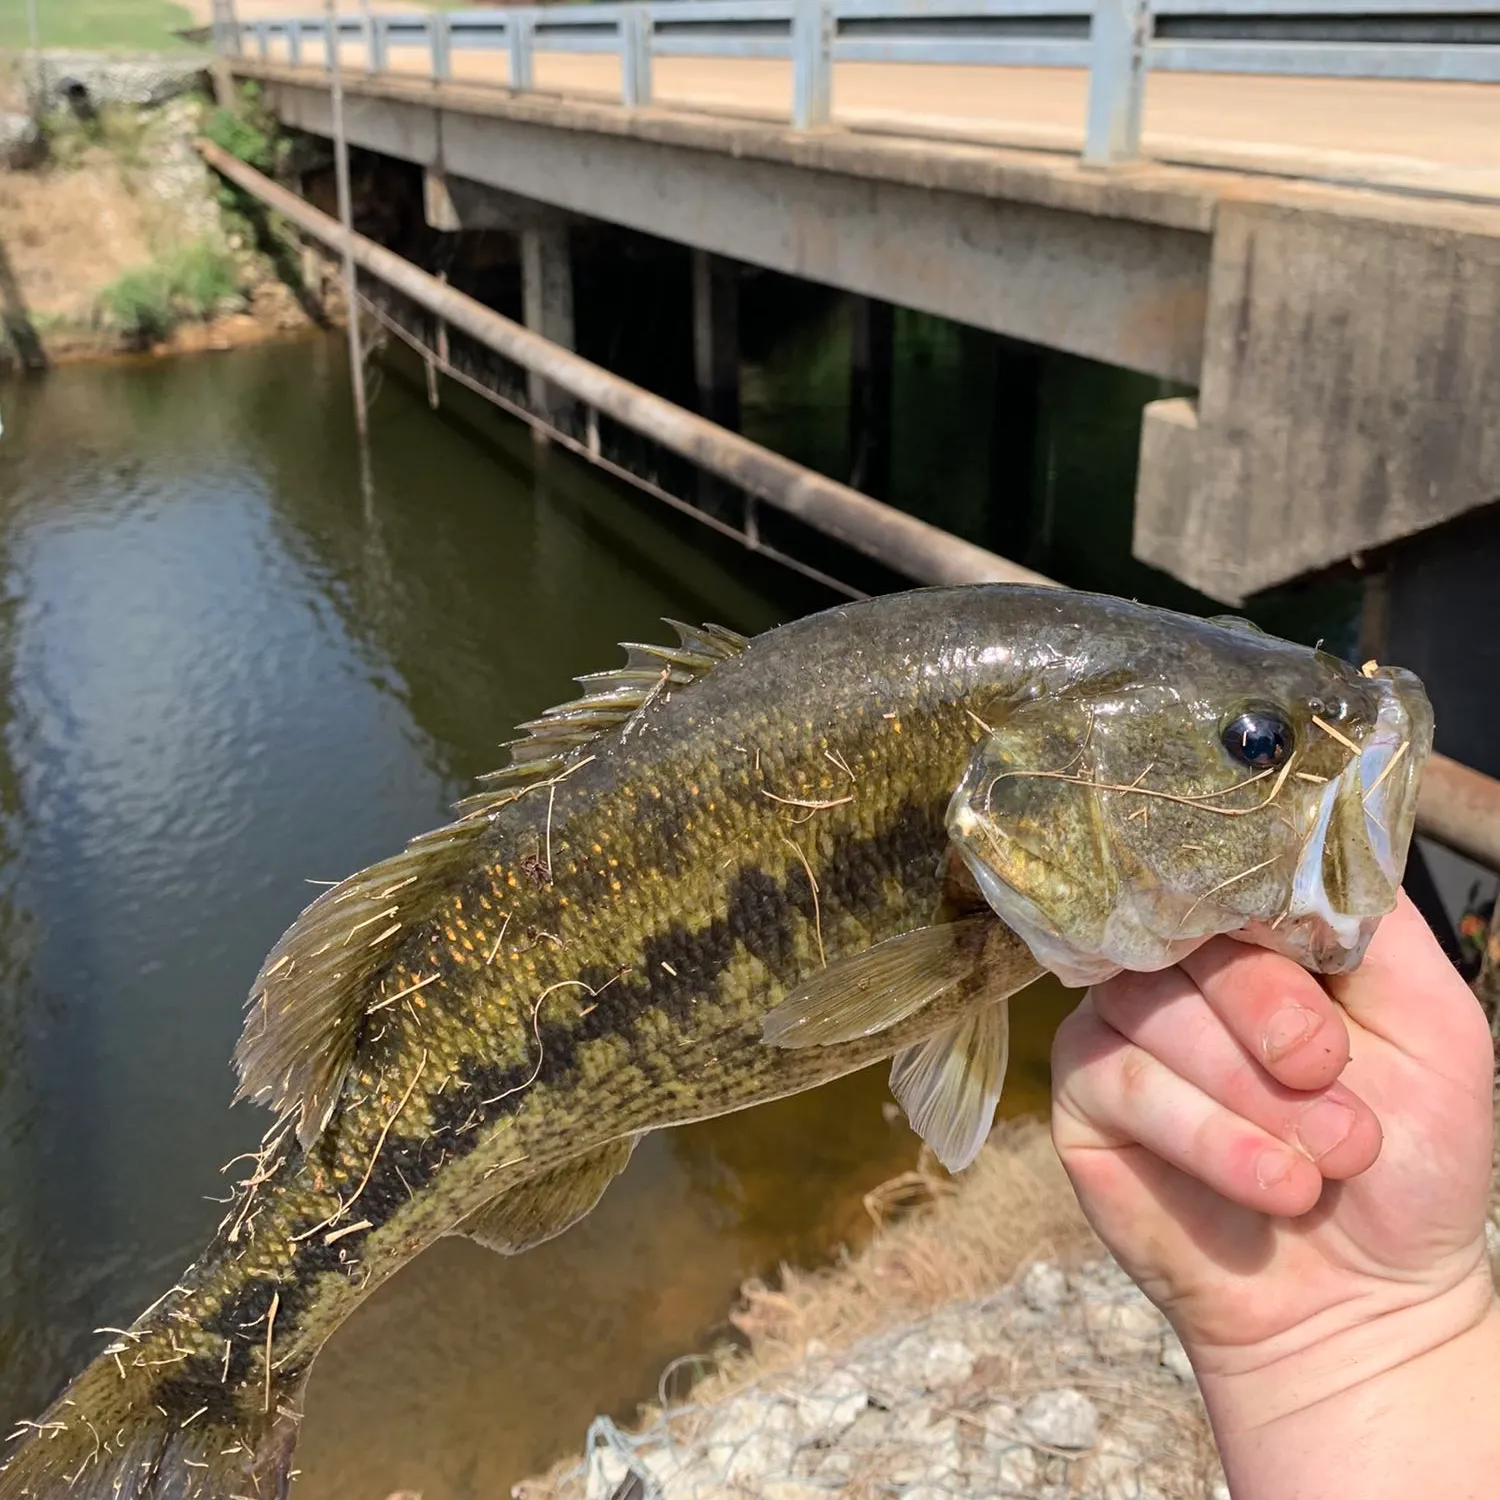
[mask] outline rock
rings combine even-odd
[[[998,1401],[991,1404],[980,1416],[985,1430],[983,1439],[985,1446],[993,1448],[1005,1448],[1019,1441],[1016,1408],[1011,1402]]]
[[[761,1412],[761,1421],[755,1429],[730,1449],[727,1459],[712,1464],[715,1469],[722,1467],[723,1476],[730,1483],[744,1483],[756,1488],[767,1476],[783,1474],[791,1468],[798,1444],[790,1434],[792,1414],[788,1407],[777,1405]],[[711,1461],[716,1451],[711,1449]]]
[[[818,1461],[812,1471],[814,1479],[827,1490],[838,1492],[848,1487],[858,1466],[857,1456],[846,1448],[831,1450]]]
[[[630,1464],[612,1448],[601,1446],[593,1449],[589,1454],[585,1478],[585,1500],[609,1500],[630,1471]]]
[[[1025,1305],[1035,1311],[1043,1313],[1057,1313],[1069,1295],[1067,1277],[1060,1267],[1050,1262],[1038,1261],[1029,1266],[1021,1279],[1020,1294]]]
[[[763,1500],[827,1500],[836,1490],[810,1481],[791,1479],[771,1479],[754,1487]]]
[[[1085,1309],[1085,1323],[1097,1352],[1106,1359],[1136,1358],[1160,1340],[1164,1323],[1162,1316],[1149,1302],[1142,1298],[1087,1302]]]
[[[57,109],[69,104],[69,90],[81,89],[93,105],[154,106],[203,87],[206,60],[199,54],[140,54],[118,55],[102,52],[45,49],[34,69],[34,82],[45,110]]]
[[[927,1351],[924,1363],[924,1379],[927,1390],[961,1385],[969,1379],[975,1364],[975,1358],[968,1346],[957,1340],[949,1339],[935,1342]]]
[[[1022,1443],[1014,1443],[1000,1454],[997,1469],[998,1480],[1002,1491],[1012,1491],[1029,1496],[1036,1485],[1039,1476],[1040,1464],[1034,1451]]]
[[[1159,1491],[1147,1483],[1142,1474],[1142,1460],[1140,1455],[1131,1451],[1118,1448],[1114,1451],[1097,1455],[1089,1464],[1084,1488],[1088,1493],[1098,1495],[1101,1500],[1164,1500]]]
[[[1184,1348],[1175,1332],[1169,1329],[1163,1337],[1163,1345],[1160,1361],[1161,1365],[1185,1384],[1193,1383],[1195,1375]]]
[[[925,1389],[926,1373],[926,1357],[930,1346],[928,1338],[922,1334],[913,1334],[904,1338],[889,1351],[884,1362],[882,1385],[897,1394],[906,1391]]]
[[[1091,1448],[1098,1439],[1099,1415],[1093,1402],[1079,1391],[1069,1388],[1038,1393],[1027,1402],[1020,1415],[1021,1426],[1040,1444],[1061,1450],[1079,1451]]]
[[[951,1466],[957,1468],[960,1461],[959,1426],[956,1419],[950,1418],[934,1423],[910,1433],[911,1438],[925,1448],[943,1450],[945,1455],[950,1453],[954,1455]]]
[[[1224,1479],[1218,1479],[1210,1488],[1210,1500],[1232,1500],[1231,1493],[1227,1483]]]
[[[808,1440],[828,1443],[839,1437],[869,1406],[869,1392],[862,1382],[849,1372],[840,1370],[835,1372],[820,1384],[798,1405],[799,1424],[803,1435]]]
[[[36,122],[27,114],[0,111],[0,166],[20,170],[39,164],[44,154],[44,144]]]

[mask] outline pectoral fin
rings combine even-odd
[[[981,915],[921,928],[894,937],[815,972],[764,1018],[762,1037],[767,1044],[796,1048],[837,1044],[876,1034],[900,1022],[971,976],[983,959],[987,936],[997,923],[988,911]]]
[[[502,1255],[517,1255],[560,1234],[594,1209],[612,1179],[626,1167],[637,1138],[629,1136],[566,1162],[498,1195],[462,1220],[450,1233],[468,1237]]]
[[[1008,1002],[1002,999],[969,1016],[961,1024],[897,1054],[892,1062],[891,1087],[913,1127],[949,1171],[957,1172],[970,1165],[987,1139],[1004,1083],[1008,1054]]]

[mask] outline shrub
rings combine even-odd
[[[238,294],[238,276],[235,261],[227,251],[211,240],[201,239],[184,245],[152,264],[126,272],[99,293],[99,307],[106,323],[128,338],[145,343],[162,338],[181,322],[207,319]]]

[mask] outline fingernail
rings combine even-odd
[[[1296,1127],[1296,1132],[1299,1142],[1310,1157],[1316,1160],[1336,1148],[1348,1137],[1355,1121],[1355,1112],[1347,1106],[1328,1099],[1321,1099],[1304,1108]]]
[[[1264,1189],[1272,1187],[1282,1181],[1292,1169],[1294,1158],[1290,1152],[1278,1149],[1271,1149],[1262,1153],[1256,1162],[1256,1174],[1259,1185]]]
[[[1323,1026],[1323,1017],[1315,1012],[1296,1005],[1290,1005],[1277,1012],[1266,1025],[1263,1037],[1263,1050],[1268,1061],[1277,1061],[1294,1048],[1312,1037]]]

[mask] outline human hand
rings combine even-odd
[[[1123,975],[1094,989],[1059,1031],[1053,1054],[1053,1134],[1063,1162],[1095,1231],[1178,1329],[1217,1421],[1255,1426],[1334,1395],[1386,1366],[1418,1356],[1494,1315],[1483,1231],[1491,1177],[1493,1045],[1481,1010],[1404,894],[1353,974],[1316,979],[1285,958],[1226,939],[1212,941],[1173,970]]]

